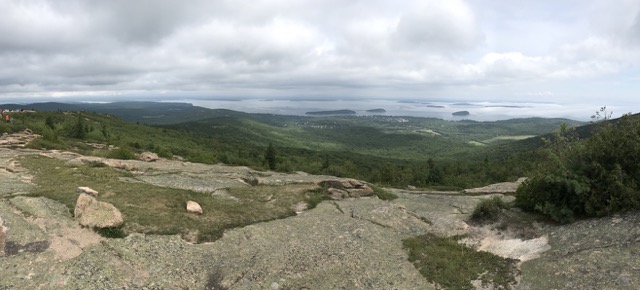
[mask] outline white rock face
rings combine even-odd
[[[187,207],[186,205],[187,212],[192,213],[202,214],[203,212],[202,208],[201,207],[197,202],[193,201],[187,201]]]
[[[501,239],[494,236],[489,236],[482,240],[478,251],[486,251],[505,258],[517,259],[523,262],[539,257],[541,253],[545,252],[551,249],[551,247],[548,242],[548,236],[545,235],[537,238],[528,240],[514,239]]]
[[[98,196],[98,191],[92,189],[88,187],[78,187],[76,191],[76,192],[80,193],[84,193],[91,196],[95,197]]]

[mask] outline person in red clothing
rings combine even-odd
[[[10,116],[11,115],[7,114],[6,113],[5,118],[6,123],[11,123]]]

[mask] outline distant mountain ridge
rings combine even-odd
[[[84,111],[117,116],[128,121],[139,122],[150,124],[167,124],[198,120],[207,118],[216,115],[216,110],[195,106],[189,103],[169,102],[133,102],[93,103],[71,103],[51,102],[24,104],[0,104],[0,108],[12,110],[27,109],[31,109],[39,111]]]

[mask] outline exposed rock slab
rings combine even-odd
[[[480,199],[491,196],[466,196],[459,194],[422,194],[418,191],[393,190],[400,198],[391,202],[370,198],[363,198],[321,202],[315,209],[300,212],[296,217],[261,223],[228,231],[215,243],[193,245],[175,236],[151,236],[135,234],[123,239],[103,239],[91,231],[80,227],[64,205],[44,198],[17,197],[10,200],[0,198],[0,217],[7,228],[6,242],[11,253],[0,258],[0,289],[140,289],[202,289],[207,285],[223,286],[229,289],[292,289],[434,289],[406,259],[401,243],[404,238],[431,232],[447,236],[459,234],[476,235],[477,228],[464,223]],[[525,241],[496,236],[486,237],[478,247],[510,257],[526,258],[530,244],[543,245],[547,237],[552,250],[537,252],[540,257],[523,263],[521,289],[639,289],[640,253],[640,212],[615,217],[585,221],[565,226],[545,226],[543,237]],[[249,168],[196,164],[161,159],[155,162],[121,161],[135,170],[130,181],[154,183],[173,188],[195,188],[212,195],[225,188],[296,183],[316,183],[333,177],[253,171]],[[19,165],[9,161],[26,151],[0,149],[0,166],[11,179],[10,184],[22,179]],[[45,153],[50,157],[64,159],[78,165],[89,162],[112,162],[108,159],[81,157],[74,153],[50,151]],[[171,185],[167,180],[179,178],[177,184]],[[496,192],[493,188],[483,193]],[[337,179],[341,183],[350,181]]]
[[[520,178],[514,182],[505,182],[493,184],[484,187],[469,189],[465,189],[464,192],[468,194],[493,194],[498,193],[502,194],[511,193],[515,193],[517,189],[527,178]]]
[[[76,257],[82,253],[83,249],[92,244],[98,243],[104,239],[91,229],[82,228],[77,222],[73,221],[72,217],[67,207],[55,201],[42,197],[37,198],[25,197],[16,197],[11,199],[9,205],[13,207],[17,212],[16,219],[24,219],[31,224],[36,226],[44,233],[43,238],[48,237],[49,248],[53,251],[55,258],[65,260]]]
[[[548,226],[546,229],[548,233],[551,250],[542,254],[540,258],[523,263],[521,289],[640,289],[640,226],[640,211],[629,214],[579,221],[572,224],[557,226]]]
[[[21,148],[25,147],[28,143],[37,138],[42,136],[33,133],[30,129],[25,129],[25,130],[17,133],[9,134],[0,134],[0,148]]]
[[[23,194],[27,193],[33,189],[33,185],[31,182],[32,176],[22,168],[17,160],[17,157],[28,154],[33,154],[34,150],[20,149],[20,150],[0,148],[0,197]]]

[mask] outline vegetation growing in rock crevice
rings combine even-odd
[[[432,233],[403,240],[403,246],[409,253],[409,259],[424,277],[430,281],[445,289],[475,289],[471,282],[475,280],[481,280],[483,285],[492,284],[494,289],[511,289],[511,285],[515,284],[518,271],[516,267],[516,260],[503,258],[487,252],[476,251],[458,243],[456,237],[445,238],[436,236]]]
[[[590,216],[603,216],[613,213],[640,209],[640,116],[626,115],[619,119],[601,124],[589,138],[579,141],[570,128],[562,127],[549,142],[545,158],[529,178],[517,191],[516,205],[526,210],[540,212],[560,222],[570,222],[577,217]]]
[[[494,196],[494,197],[480,201],[474,210],[470,217],[471,221],[479,223],[488,223],[497,222],[503,210],[508,209],[509,205],[505,202],[499,196]]]

